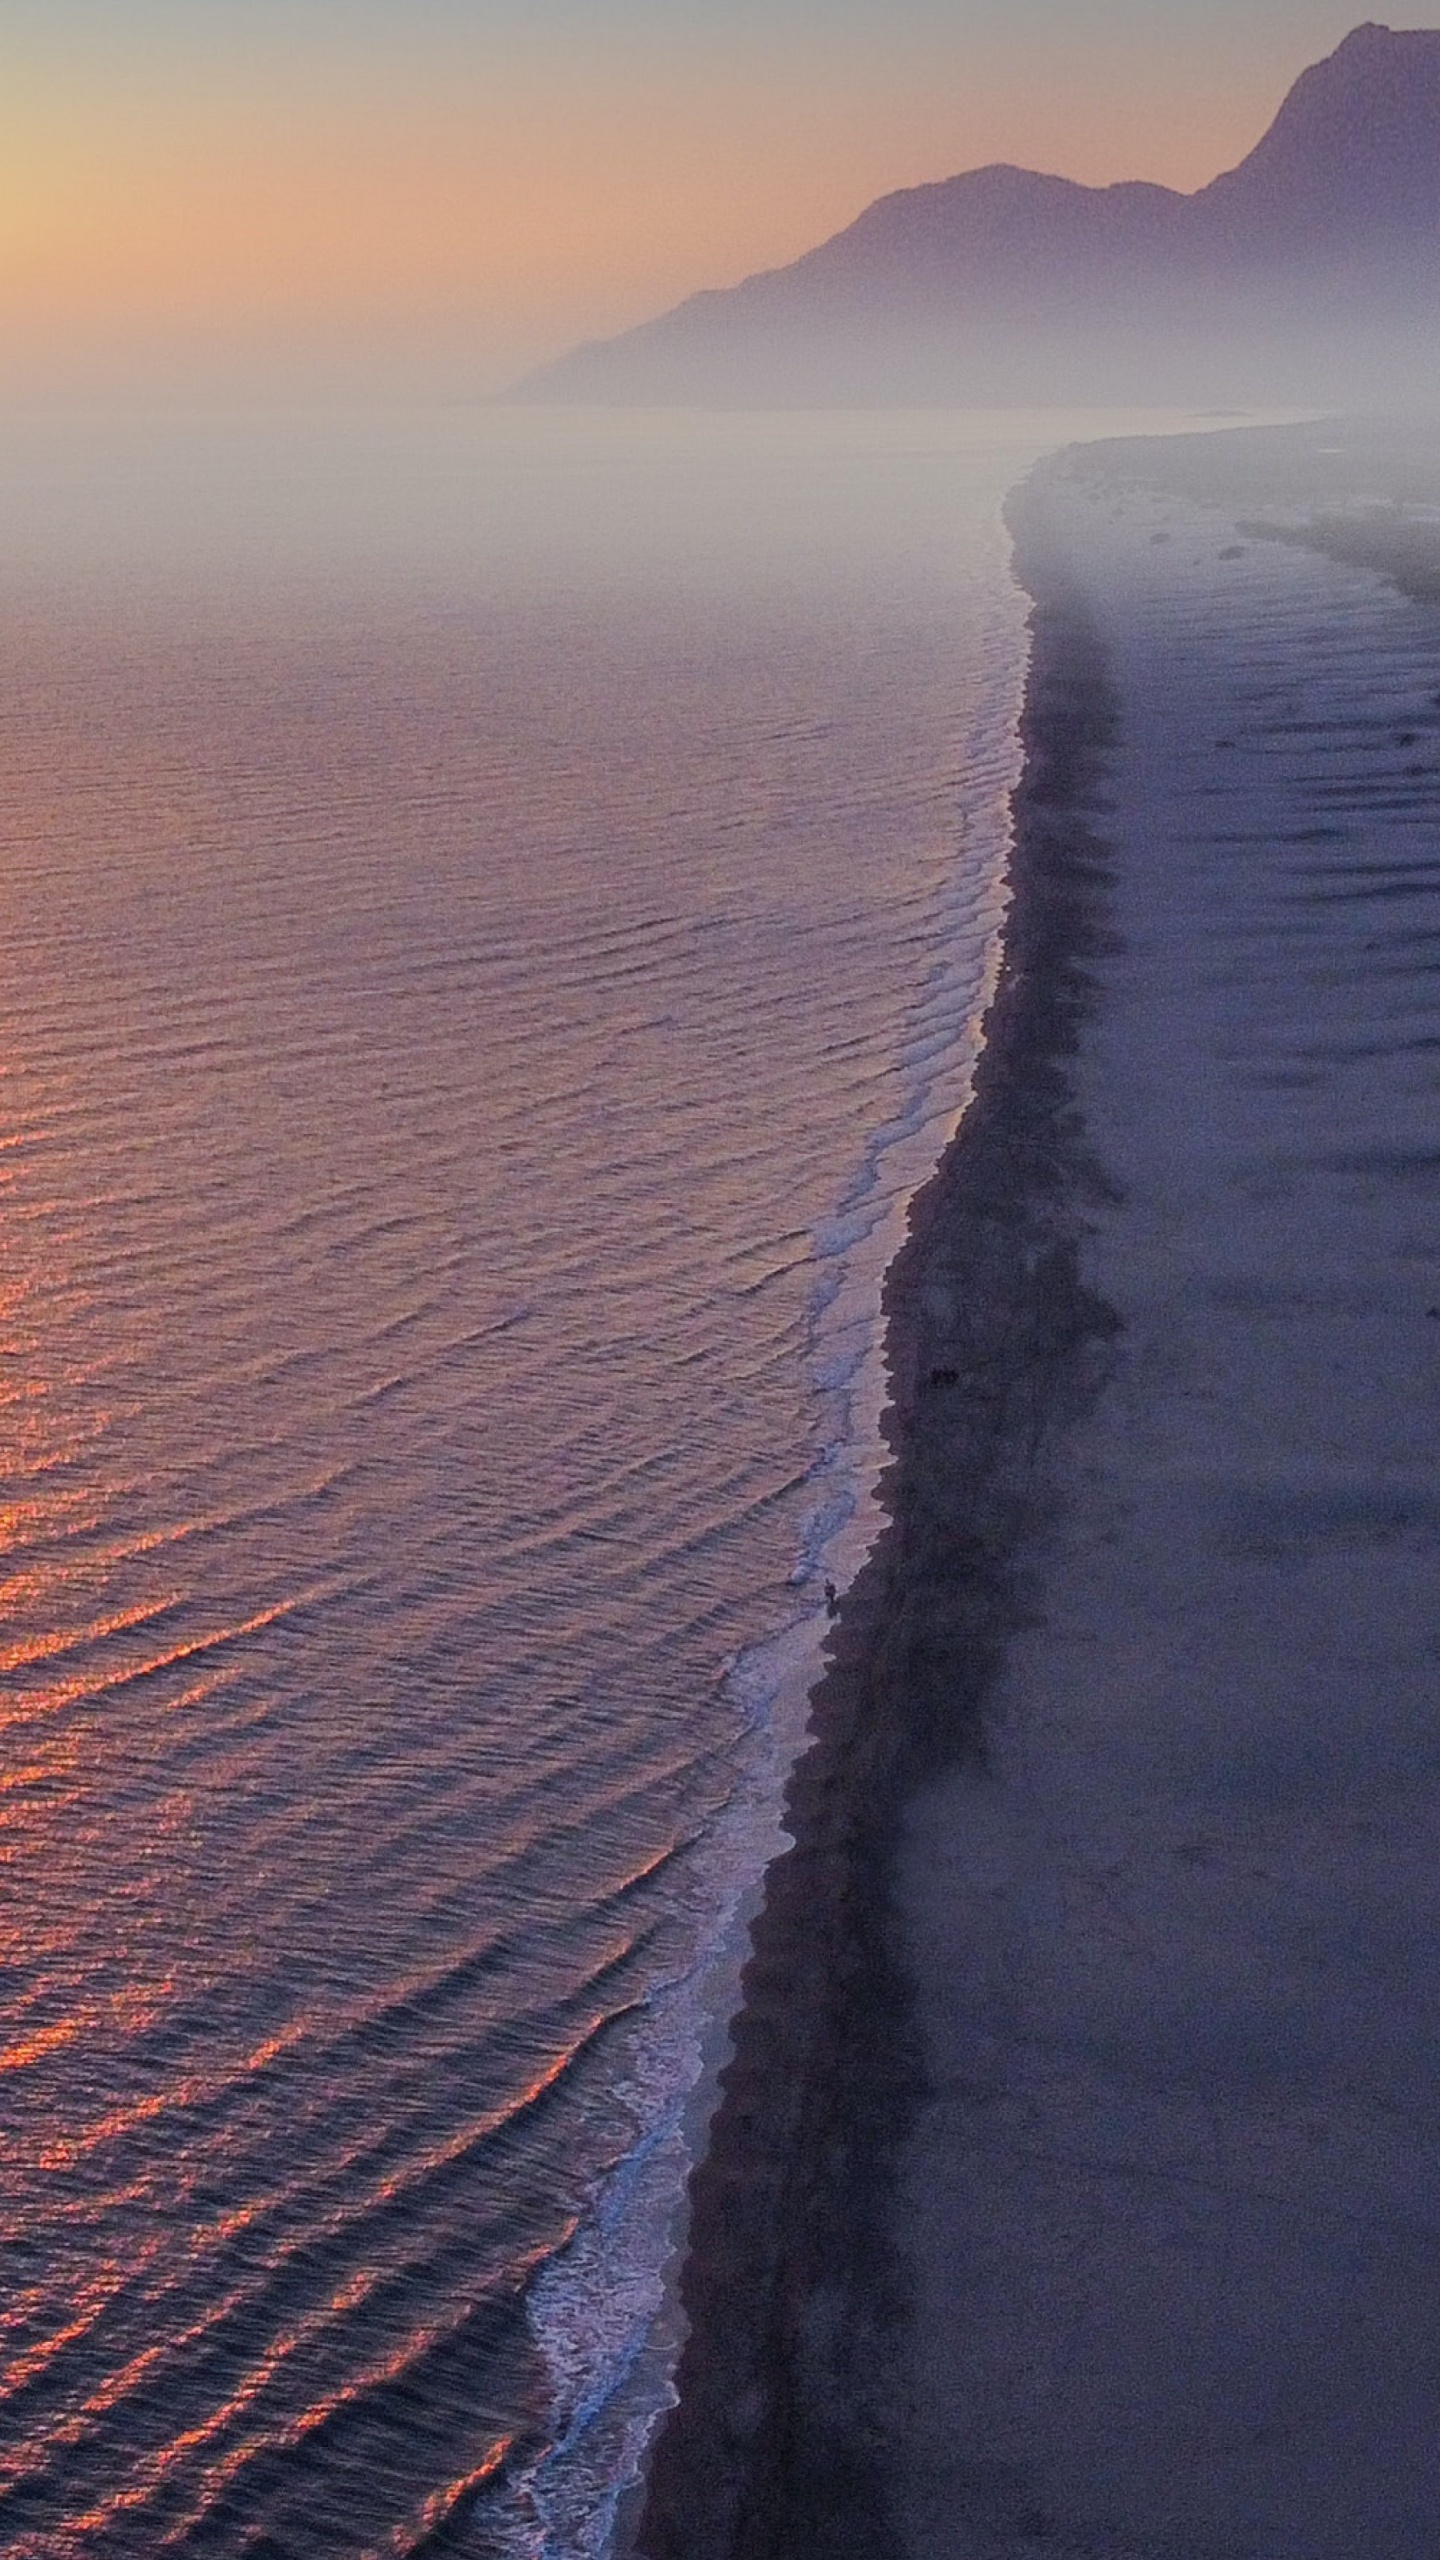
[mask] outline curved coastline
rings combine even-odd
[[[788,1809],[796,1847],[772,1869],[709,2157],[695,2177],[680,2402],[658,2445],[638,2547],[648,2560],[1018,2560],[1037,2549],[1308,2560],[1429,2553],[1439,2472],[1433,2056],[1440,2015],[1440,1765],[1433,1736],[1440,1192],[1432,1064],[1440,1046],[1434,427],[1337,425],[1079,448],[1040,467],[1012,508],[1019,574],[1035,602],[1008,934],[972,1108],[913,1216],[888,1285],[889,1521],[839,1623]]]
[[[1048,528],[1043,464],[1009,503],[1017,576],[1034,603],[1002,960],[968,1112],[935,1173],[911,1204],[908,1239],[885,1282],[891,1464],[880,1487],[886,1526],[841,1607],[811,1706],[811,1742],[792,1775],[784,1819],[795,1844],[769,1870],[707,2151],[691,2182],[689,2246],[679,2286],[688,2328],[674,2408],[658,2435],[632,2549],[645,2560],[882,2560],[896,2545],[892,2467],[904,2454],[896,2343],[906,2318],[905,2279],[892,2249],[887,2212],[900,2146],[925,2091],[912,1988],[896,1939],[895,1884],[904,1806],[919,1784],[981,1750],[981,1708],[1012,1634],[1028,1621],[1020,1542],[1047,1513],[1047,1436],[1104,1378],[1118,1318],[1080,1279],[1079,1246],[1103,1176],[1088,1154],[1068,1070],[1109,926],[1101,783],[1115,712],[1102,649]]]

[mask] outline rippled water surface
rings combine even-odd
[[[864,1470],[877,1282],[901,1205],[962,1099],[997,892],[1022,631],[996,511],[1040,434],[936,419],[648,422],[450,416],[421,420],[12,426],[0,440],[0,570],[3,1648],[4,2548],[26,2556],[596,2551],[659,2382],[644,2360],[703,1957],[742,1888],[780,1636],[804,1617]]]

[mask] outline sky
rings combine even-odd
[[[496,390],[535,360],[802,253],[888,190],[1004,159],[1097,183],[1137,176],[1191,189],[1245,154],[1304,65],[1330,50],[1365,11],[1348,0],[0,0],[0,349],[10,392],[333,387],[348,393],[464,397]],[[1440,26],[1438,7],[1393,22]]]

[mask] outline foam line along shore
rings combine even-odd
[[[887,1524],[843,1603],[813,1707],[814,1741],[793,1779],[786,1817],[796,1845],[771,1871],[709,2153],[693,2187],[691,2251],[681,2290],[691,2324],[676,2410],[658,2446],[638,2548],[651,2560],[886,2551],[896,2442],[894,2341],[905,2298],[889,2225],[895,2165],[924,2083],[913,1994],[894,1928],[894,1881],[905,1801],[924,1775],[975,1748],[986,1687],[1025,1605],[1013,1574],[1017,1543],[1042,1502],[1046,1421],[1087,1390],[1113,1321],[1077,1276],[1076,1237],[1089,1173],[1071,1127],[1065,1060],[1088,995],[1087,958],[1103,928],[1105,877],[1090,810],[1112,707],[1080,599],[1044,552],[1029,510],[1019,514],[1020,570],[1036,599],[1004,954],[968,1113],[934,1177],[912,1202],[908,1240],[886,1280],[892,1465],[880,1489]]]

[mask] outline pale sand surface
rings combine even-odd
[[[1110,1381],[1050,1455],[1061,1502],[1020,1554],[1034,1621],[1011,1645],[973,1752],[911,1800],[902,1855],[903,1952],[917,1990],[930,2089],[904,2142],[895,2226],[912,2291],[891,2447],[901,2543],[932,2560],[1425,2560],[1440,2549],[1440,1481],[1440,615],[1361,569],[1238,535],[1180,497],[1070,480],[1042,498],[1109,657],[1120,721],[1096,824],[1114,849],[1114,932],[1072,1068],[1087,1139],[1119,1196],[1089,1201],[1080,1275],[1123,1318]]]

